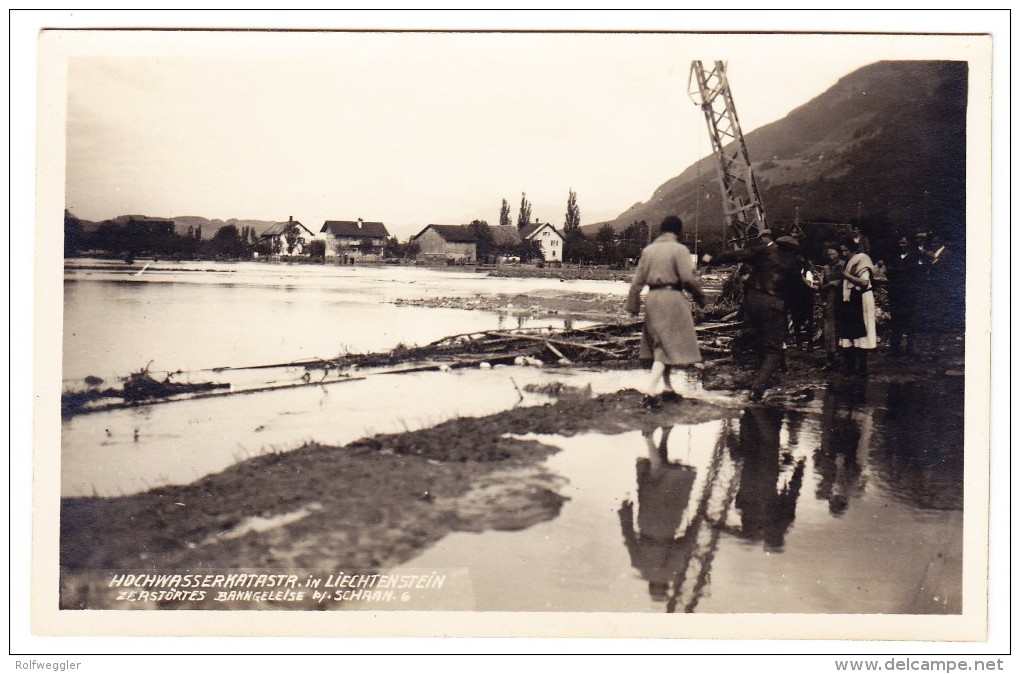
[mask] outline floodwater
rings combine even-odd
[[[98,377],[109,383],[147,366],[155,377],[182,370],[173,381],[229,383],[233,392],[281,384],[288,389],[249,395],[232,395],[87,414],[61,421],[61,492],[63,496],[114,496],[139,492],[159,485],[187,483],[259,453],[290,450],[308,441],[341,445],[370,434],[430,426],[458,415],[490,414],[519,403],[535,403],[535,395],[520,401],[519,387],[550,379],[534,368],[501,368],[470,374],[459,372],[337,378],[335,371],[319,385],[292,389],[304,373],[304,368],[212,371],[216,368],[268,365],[424,344],[449,335],[502,328],[586,326],[591,322],[562,318],[515,317],[506,313],[398,306],[394,300],[501,293],[515,295],[545,288],[624,295],[628,284],[618,282],[507,278],[488,278],[482,274],[396,266],[356,267],[246,263],[166,262],[126,265],[95,260],[69,260],[65,268],[63,379],[66,389],[82,389],[84,377]],[[606,381],[606,392],[628,384],[617,375],[608,373],[594,377]]]
[[[739,409],[733,419],[610,435],[533,436],[559,449],[541,466],[566,501],[556,517],[523,530],[451,534],[407,563],[405,568],[447,573],[443,589],[406,608],[424,610],[752,613],[959,613],[962,605],[963,427],[962,380],[951,379],[938,386],[888,381],[873,375],[871,382],[831,386],[797,411],[743,404],[730,393],[708,393],[687,380],[684,392]],[[274,363],[428,342],[450,334],[517,325],[515,320],[484,312],[397,307],[392,299],[479,293],[520,293],[550,285],[544,279],[486,279],[476,274],[401,268],[339,268],[203,264],[135,276],[116,269],[68,269],[65,282],[65,382],[91,375],[122,375],[153,361],[152,369],[198,371],[206,368]],[[456,416],[478,416],[549,399],[522,391],[527,384],[558,382],[590,388],[594,394],[641,386],[646,372],[509,367],[326,379],[320,385],[92,413],[62,421],[61,495],[126,495],[159,485],[187,483],[261,452],[290,450],[307,441],[341,445],[366,435],[426,427]],[[625,293],[624,283],[576,282],[576,291]],[[281,368],[259,376],[292,381],[299,369]]]
[[[516,404],[545,404],[549,398],[522,390],[528,385],[561,382],[580,387],[591,386],[595,395],[637,386],[644,378],[644,372],[622,371],[549,370],[531,367],[498,367],[487,369],[418,372],[395,375],[372,374],[350,381],[331,379],[320,385],[257,393],[188,400],[78,415],[62,421],[61,496],[123,496],[170,484],[186,484],[261,453],[293,450],[308,441],[338,446],[378,433],[392,433],[429,427],[458,416],[482,416],[511,408]]]
[[[526,293],[545,288],[621,295],[621,303],[628,284],[609,281],[553,281],[549,279],[493,278],[472,271],[450,272],[403,266],[350,267],[331,265],[193,262],[126,265],[92,260],[70,260],[65,267],[64,293],[63,370],[64,386],[73,386],[89,375],[109,381],[147,367],[155,373],[286,363],[317,358],[329,359],[341,354],[388,351],[399,344],[420,346],[449,335],[485,330],[524,327],[564,326],[571,318],[522,318],[486,312],[395,305],[394,300],[462,296]],[[571,321],[576,328],[587,323]]]
[[[556,518],[521,531],[452,534],[407,564],[407,569],[442,570],[449,583],[415,608],[452,610],[749,613],[957,613],[961,612],[963,472],[962,431],[962,390],[934,390],[910,384],[876,383],[850,391],[830,390],[804,413],[753,405],[737,419],[637,431],[620,435],[528,436],[561,449],[547,461],[546,470],[564,479],[560,494],[569,498]]]

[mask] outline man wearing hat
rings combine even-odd
[[[783,362],[787,327],[787,303],[801,283],[799,243],[793,237],[781,236],[772,243],[770,230],[763,230],[760,235],[762,243],[739,250],[725,251],[714,257],[706,255],[702,260],[707,264],[744,262],[752,268],[745,284],[743,313],[759,358],[759,366],[751,387],[751,401],[760,401],[771,382],[772,377]]]

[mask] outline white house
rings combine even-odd
[[[563,246],[564,236],[549,223],[539,223],[536,218],[536,223],[530,223],[520,229],[521,239],[538,241],[542,249],[543,257],[546,262],[563,262]]]
[[[315,237],[314,233],[290,216],[288,221],[275,223],[264,231],[260,236],[260,240],[267,242],[273,255],[301,255],[306,253],[306,247]]]

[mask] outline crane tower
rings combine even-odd
[[[688,83],[689,94],[696,105],[700,106],[705,116],[714,152],[719,162],[720,179],[726,228],[730,235],[729,244],[735,248],[743,248],[746,243],[758,237],[761,231],[767,229],[765,212],[737,115],[727,78],[724,61],[715,61],[714,68],[707,70],[700,61],[692,61]]]

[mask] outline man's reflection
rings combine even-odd
[[[830,512],[836,516],[842,515],[849,508],[851,496],[859,495],[864,486],[862,466],[859,459],[862,446],[865,453],[870,440],[870,414],[861,421],[853,417],[854,405],[850,404],[845,410],[840,410],[840,399],[837,392],[829,390],[823,401],[820,445],[813,456],[815,469],[819,476],[816,489],[816,497],[828,501]]]
[[[739,490],[735,499],[735,506],[740,511],[741,523],[739,528],[724,526],[725,531],[752,541],[762,540],[766,550],[779,551],[784,547],[786,533],[795,519],[796,502],[802,485],[805,461],[802,457],[795,463],[790,479],[779,486],[781,475],[780,434],[783,417],[783,410],[763,407],[751,407],[746,410],[741,420],[737,455],[741,461]]]
[[[654,601],[666,601],[670,579],[686,568],[695,542],[694,536],[676,535],[682,524],[696,475],[695,468],[668,460],[668,440],[672,427],[662,429],[660,441],[657,446],[653,437],[654,431],[643,432],[648,448],[648,456],[640,458],[636,462],[638,507],[637,532],[634,527],[633,504],[625,500],[618,512],[624,540],[631,558],[631,563],[648,583],[649,592]]]

